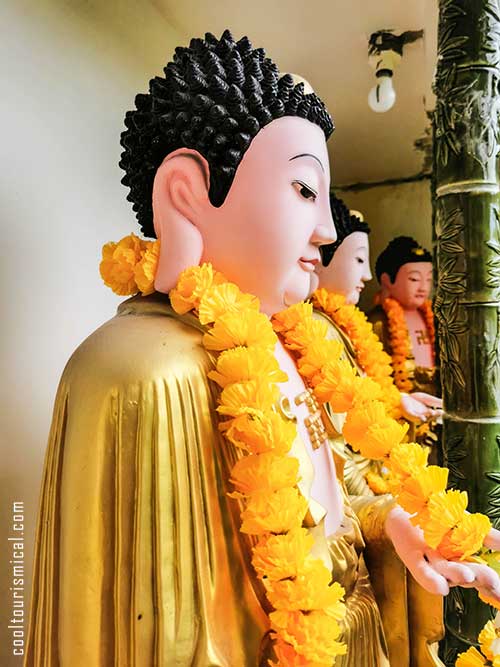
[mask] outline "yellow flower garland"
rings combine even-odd
[[[307,510],[307,501],[297,489],[299,461],[288,454],[296,435],[296,426],[282,417],[274,408],[279,396],[278,383],[287,380],[274,356],[277,337],[268,318],[259,311],[259,301],[254,297],[244,294],[208,264],[184,271],[170,294],[171,305],[179,314],[192,311],[208,329],[202,340],[206,349],[217,353],[216,369],[208,375],[221,389],[218,411],[222,418],[220,428],[227,440],[246,454],[232,468],[230,480],[236,490],[230,496],[244,500],[241,531],[256,537],[252,560],[258,578],[263,582],[272,611],[269,616],[277,662],[269,662],[274,667],[331,667],[337,655],[345,654],[346,646],[337,641],[345,608],[343,603],[344,589],[336,582],[331,582],[331,573],[321,561],[311,555],[313,538],[302,524]]]
[[[271,667],[330,667],[336,656],[345,653],[346,647],[337,641],[345,608],[342,602],[344,591],[321,561],[311,556],[312,538],[302,525],[308,504],[298,491],[298,461],[288,454],[297,432],[294,424],[283,419],[273,408],[280,393],[277,384],[287,379],[273,356],[278,334],[295,358],[300,373],[320,403],[330,402],[334,410],[347,412],[343,433],[350,445],[365,457],[382,460],[391,472],[391,490],[397,501],[411,515],[411,521],[422,528],[427,544],[447,558],[475,560],[491,527],[489,519],[482,514],[467,514],[467,493],[446,489],[448,470],[427,464],[427,454],[418,444],[404,442],[406,427],[387,414],[387,405],[380,400],[382,385],[368,377],[358,377],[352,367],[340,359],[341,346],[336,342],[326,340],[326,324],[313,319],[311,303],[296,304],[275,316],[272,323],[260,312],[258,298],[243,293],[208,264],[185,270],[170,295],[172,307],[179,313],[193,312],[208,329],[202,341],[207,349],[218,353],[216,368],[208,376],[221,387],[218,411],[223,418],[220,428],[227,440],[246,454],[231,470],[231,480],[235,488],[233,496],[245,499],[241,530],[257,537],[252,560],[257,575],[262,581],[273,610],[269,615],[277,663],[270,661]],[[110,243],[104,247],[100,270],[103,281],[119,295],[153,291],[160,242],[145,242],[132,234],[116,244]],[[476,662],[462,662],[458,667],[477,664],[477,656],[471,656]]]
[[[353,345],[356,355],[356,361],[367,376],[374,380],[381,387],[381,398],[393,416],[399,416],[400,394],[394,383],[392,376],[391,358],[383,349],[383,345],[373,330],[373,326],[362,311],[354,305],[347,304],[344,296],[321,288],[314,293],[312,297],[313,305],[332,319],[346,334]]]
[[[347,412],[342,433],[353,449],[367,458],[381,460],[391,473],[390,484],[391,491],[400,506],[411,515],[411,522],[422,529],[426,543],[448,559],[475,560],[491,527],[489,518],[479,513],[467,514],[467,493],[447,489],[448,470],[437,466],[427,466],[427,454],[417,443],[404,443],[407,427],[388,415],[385,404],[380,401],[373,389],[374,382],[368,377],[356,377],[355,370],[339,358],[337,342],[325,340],[326,323],[312,319],[312,304],[302,302],[273,317],[274,330],[280,334],[285,345],[295,357],[298,369],[307,384],[312,388],[319,403],[330,403],[335,411]],[[316,348],[315,355],[311,356],[310,349],[313,344]],[[357,387],[351,389],[355,377]]]
[[[394,371],[394,377],[396,385],[401,392],[411,392],[414,386],[409,378],[407,365],[407,361],[411,353],[411,346],[407,324],[404,314],[404,310],[399,302],[391,297],[387,297],[383,299],[377,298],[387,317],[389,338],[392,354],[392,363]],[[434,321],[431,302],[427,301],[418,309],[423,316],[430,339],[432,349],[434,349],[435,338]]]
[[[118,243],[111,242],[106,244],[102,250],[102,258],[99,268],[104,283],[120,296],[128,296],[140,292],[145,296],[154,292],[154,279],[156,272],[160,245],[159,241],[148,241],[141,239],[133,233],[121,239]]]

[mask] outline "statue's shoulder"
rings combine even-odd
[[[68,362],[64,374],[66,378],[85,377],[98,375],[101,382],[107,375],[112,382],[131,382],[163,377],[184,376],[199,372],[206,373],[212,364],[208,354],[202,345],[203,330],[196,318],[191,315],[178,315],[173,311],[166,295],[156,293],[148,297],[136,296],[120,304],[116,315],[96,330],[77,348]]]

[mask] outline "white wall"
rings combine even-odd
[[[31,588],[31,566],[35,521],[45,448],[57,383],[68,357],[84,338],[113,314],[120,299],[101,284],[98,269],[101,247],[106,242],[138,230],[121,181],[119,138],[125,110],[132,107],[135,93],[146,90],[149,78],[161,71],[176,47],[187,39],[147,2],[62,0],[3,0],[0,9],[0,74],[1,172],[0,187],[2,250],[0,290],[2,299],[2,357],[0,505],[0,664],[4,667],[20,666],[21,659],[12,657],[11,631],[6,628],[12,614],[10,548],[12,501],[25,502],[25,604]],[[28,609],[26,605],[25,628],[27,632]]]
[[[413,237],[432,252],[432,209],[429,179],[374,186],[366,186],[359,189],[343,191],[339,189],[335,192],[350,208],[360,211],[371,228],[370,241],[370,256],[373,280],[367,284],[360,301],[360,306],[365,310],[369,310],[373,305],[373,297],[379,288],[374,271],[375,261],[380,253],[395,236],[406,235]]]

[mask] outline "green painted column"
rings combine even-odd
[[[445,409],[443,432],[444,461],[450,470],[450,486],[469,492],[469,511],[479,511],[488,515],[496,527],[500,525],[500,232],[498,156],[499,152],[500,70],[500,3],[495,0],[439,0],[438,58],[435,85],[437,99],[434,117],[434,214],[433,226],[436,272],[435,315],[437,320],[442,387]],[[475,591],[454,588],[447,599],[445,606],[446,635],[441,647],[441,657],[447,665],[454,665],[457,654],[474,644],[483,625],[493,615],[491,609],[479,601]]]

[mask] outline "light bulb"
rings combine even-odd
[[[388,111],[394,105],[396,97],[392,82],[392,73],[388,75],[377,76],[377,83],[370,91],[368,97],[368,104],[373,111],[380,113]]]

